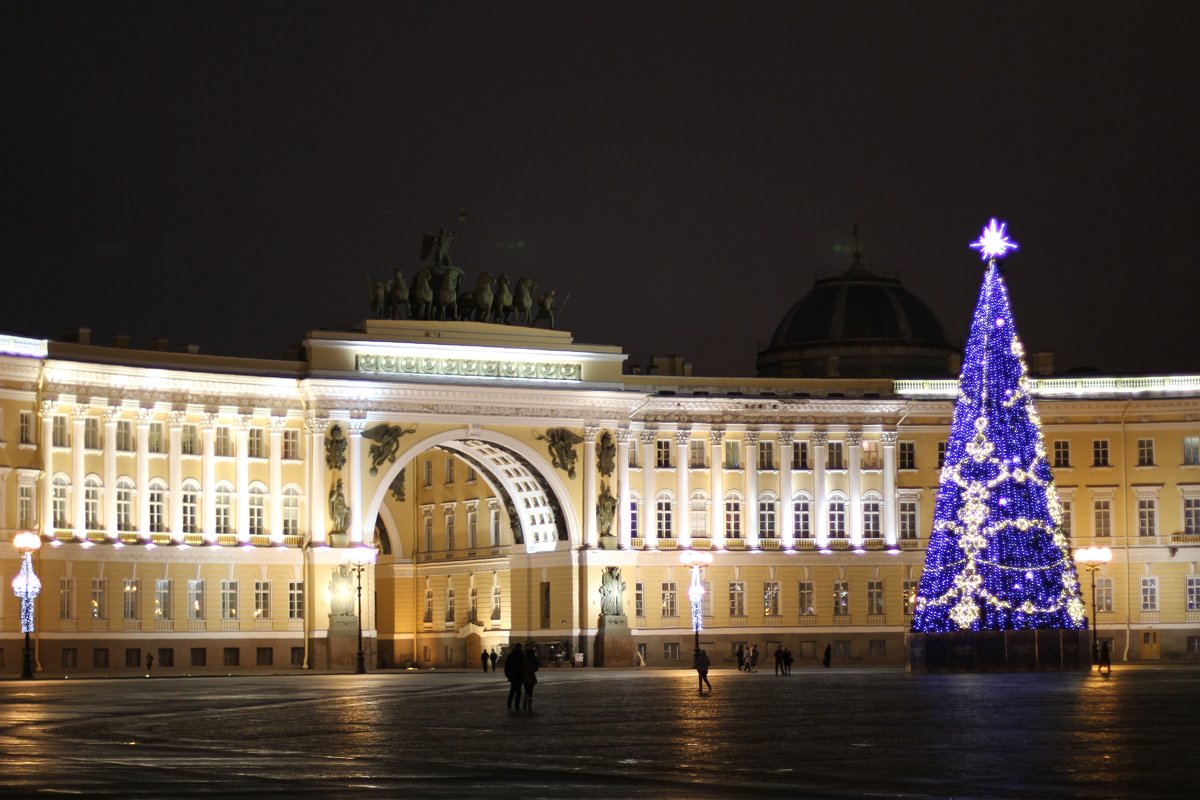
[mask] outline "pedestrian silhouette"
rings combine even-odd
[[[781,675],[786,674],[784,670],[784,654],[781,646],[777,646],[777,647],[773,654],[774,660],[774,671],[776,675]]]
[[[492,648],[489,657],[492,672],[495,672],[497,667],[498,657],[495,648]]]
[[[708,677],[711,662],[705,650],[701,649],[697,653],[695,661],[695,668],[698,674],[698,679],[699,693],[703,694],[706,685],[711,693],[712,689]]]
[[[153,655],[148,653],[146,657],[146,669],[147,673],[151,670],[154,662],[154,658]]]
[[[488,672],[489,656],[486,650],[481,652],[480,658],[482,667],[482,671],[485,673]]]
[[[510,685],[507,701],[507,708],[513,709],[515,700],[515,708],[519,711],[521,707],[522,694],[524,653],[520,645],[516,644],[512,646],[505,659],[504,668],[504,674]]]
[[[1111,666],[1110,653],[1107,641],[1106,641],[1101,644],[1098,672],[1106,670],[1108,674],[1111,674]]]
[[[784,675],[790,675],[793,662],[793,657],[789,649],[785,648],[784,651]]]
[[[831,664],[831,645],[827,643],[824,653],[822,661],[824,668],[830,668]]]
[[[530,647],[524,654],[521,673],[521,680],[524,691],[524,709],[531,711],[534,687],[537,682],[536,674],[540,665],[538,657],[534,648]]]
[[[739,671],[743,670],[745,666],[745,661],[746,655],[744,645],[739,645],[736,652],[737,666]]]

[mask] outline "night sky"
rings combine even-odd
[[[639,364],[653,354],[680,353],[705,375],[751,375],[758,346],[822,269],[848,264],[855,221],[866,265],[891,268],[937,312],[952,341],[964,341],[983,270],[971,243],[991,215],[1005,219],[1020,248],[1006,268],[1018,328],[1029,351],[1054,350],[1058,370],[1087,366],[1110,372],[1200,372],[1200,325],[1197,321],[1200,136],[1198,129],[1200,3],[412,3],[29,3],[0,6],[2,211],[0,329],[42,336],[82,324],[103,344],[116,333],[200,344],[203,352],[276,357],[312,329],[347,327],[368,317],[367,277],[417,269],[422,232],[452,225],[460,207],[471,211],[453,250],[471,285],[480,271],[530,277],[558,292],[561,325],[583,342],[620,345]]]

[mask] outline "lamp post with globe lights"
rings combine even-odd
[[[24,636],[24,646],[21,679],[34,679],[33,658],[30,639],[30,635],[34,630],[34,600],[40,594],[41,583],[33,568],[31,554],[41,548],[41,539],[36,533],[27,530],[18,532],[13,538],[12,543],[21,554],[21,565],[19,573],[12,581],[12,586],[15,596],[21,599],[21,625]]]
[[[1099,664],[1099,649],[1097,623],[1096,572],[1105,564],[1112,560],[1112,550],[1107,547],[1092,547],[1077,549],[1074,554],[1074,561],[1089,572],[1091,576],[1092,614],[1091,626],[1092,630],[1092,659],[1094,664]]]
[[[681,563],[690,569],[691,577],[688,595],[691,603],[692,623],[695,638],[694,645],[694,658],[698,658],[700,650],[700,632],[702,625],[702,602],[705,591],[701,579],[702,571],[705,566],[712,563],[713,559],[711,553],[694,551],[685,551],[680,556]]]
[[[365,546],[351,548],[349,560],[349,566],[356,576],[356,585],[357,605],[356,609],[357,631],[357,646],[355,674],[366,674],[362,634],[362,572],[375,563],[377,553],[373,548]]]

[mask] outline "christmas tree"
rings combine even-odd
[[[995,259],[1018,246],[1007,238],[1003,225],[993,219],[974,247],[988,263],[965,350],[951,433],[947,442],[932,530],[914,613],[913,630],[925,634],[968,630],[1085,629],[1085,609],[1067,539],[1061,528],[1062,510],[1046,455],[1040,421],[1031,398],[1023,348],[1015,328],[1007,290]]]

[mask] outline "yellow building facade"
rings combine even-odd
[[[70,342],[0,336],[0,523],[6,543],[21,529],[41,534],[33,564],[42,582],[34,640],[39,669],[51,674],[116,674],[152,668],[183,673],[237,669],[350,668],[361,623],[368,668],[478,666],[480,653],[528,640],[590,665],[605,615],[623,618],[632,647],[627,665],[688,666],[694,638],[685,552],[706,551],[701,639],[717,666],[731,664],[738,645],[789,649],[801,664],[816,663],[827,644],[840,663],[900,665],[910,600],[922,568],[955,392],[954,381],[823,378],[708,378],[626,374],[619,348],[579,344],[566,332],[468,322],[369,321],[356,331],[311,333],[300,361],[251,360]],[[1118,658],[1140,661],[1200,659],[1200,376],[1035,379],[1033,389],[1073,546],[1110,546],[1115,558],[1095,573],[1098,632]],[[1,668],[16,673],[21,661],[20,602],[8,592],[0,604]],[[19,554],[8,544],[0,552],[0,570],[15,576]],[[1091,576],[1080,575],[1091,616]],[[375,563],[356,573],[365,552]]]

